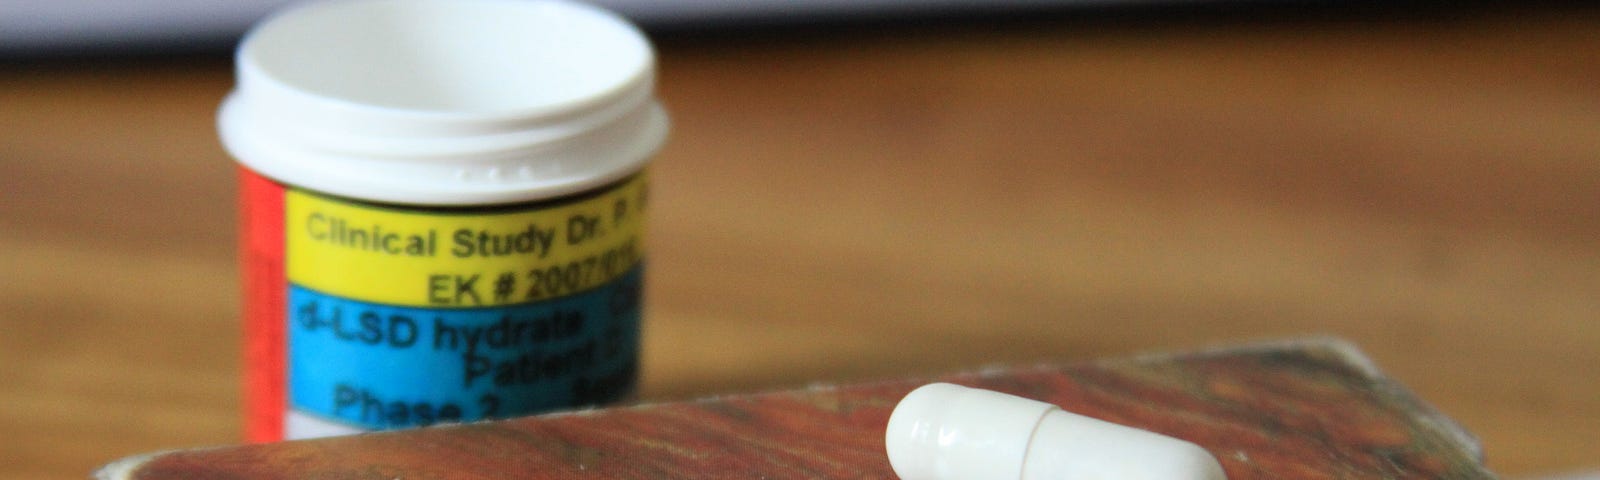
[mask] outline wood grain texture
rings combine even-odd
[[[883,450],[885,426],[897,401],[926,380],[902,380],[717,398],[348,437],[163,453],[116,463],[100,473],[105,480],[224,478],[260,480],[302,478],[452,480],[601,478],[610,479],[895,479]],[[1069,411],[1189,440],[1211,451],[1232,480],[1290,478],[1495,479],[1482,467],[1470,438],[1396,384],[1385,379],[1351,346],[1334,341],[1313,340],[1188,354],[1062,366],[997,369],[941,377],[936,380],[1006,392],[1065,406]]]
[[[1334,333],[1358,343],[1394,376],[1482,437],[1491,469],[1510,475],[1564,472],[1594,466],[1600,456],[1600,385],[1592,381],[1600,355],[1600,147],[1600,15],[1589,8],[1532,8],[1442,13],[1401,20],[1088,22],[1005,24],[661,40],[661,94],[675,118],[673,137],[655,165],[641,399],[650,401],[941,372],[982,365],[1062,361],[1311,332]],[[159,449],[231,443],[239,439],[237,282],[234,263],[232,165],[215,140],[214,111],[232,79],[220,58],[0,65],[0,358],[0,478],[76,478],[112,458]]]

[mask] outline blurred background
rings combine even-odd
[[[1490,467],[1510,478],[1583,471],[1600,463],[1600,76],[1600,8],[1564,4],[1220,3],[936,2],[617,2],[606,2],[643,21],[660,48],[660,95],[674,116],[673,136],[653,167],[650,256],[641,399],[655,401],[1036,362],[1060,362],[1314,334],[1340,335],[1363,347],[1383,369],[1482,438]],[[234,251],[234,165],[215,139],[214,111],[232,83],[228,53],[241,30],[279,2],[113,2],[0,0],[0,335],[0,478],[80,478],[102,463],[132,453],[239,442],[239,312]]]

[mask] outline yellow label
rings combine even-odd
[[[297,190],[287,192],[285,216],[287,277],[291,283],[323,293],[356,300],[403,306],[462,308],[516,304],[564,296],[594,288],[626,273],[641,259],[645,177],[641,174],[603,190],[570,200],[485,208],[415,208],[359,203]]]

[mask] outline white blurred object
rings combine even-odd
[[[296,0],[0,0],[0,55],[81,50],[212,48],[228,45],[260,18]],[[591,0],[647,26],[731,22],[791,17],[812,17],[952,11],[1000,11],[1024,7],[1132,3],[1139,0]]]

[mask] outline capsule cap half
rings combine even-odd
[[[1034,430],[1046,413],[1057,409],[1054,405],[1011,395],[943,383],[934,383],[918,388],[906,396],[891,415],[886,436],[886,447],[890,463],[902,480],[1007,480],[1020,478],[1024,461]]]

